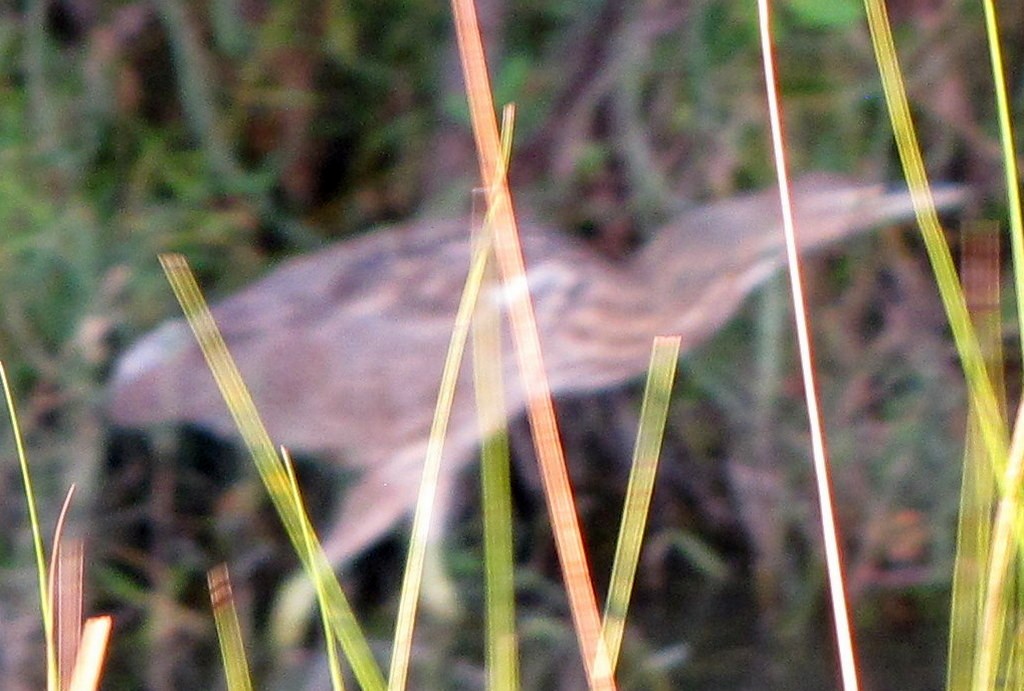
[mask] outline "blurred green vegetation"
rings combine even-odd
[[[476,170],[446,4],[407,0],[223,0],[193,1],[28,0],[0,8],[0,354],[13,376],[47,517],[71,480],[82,485],[75,519],[86,533],[102,487],[144,500],[105,474],[103,383],[116,353],[131,339],[175,311],[155,255],[183,251],[213,295],[244,284],[278,257],[428,210],[455,213],[467,206]],[[620,256],[686,202],[771,182],[754,5],[717,0],[632,5],[608,0],[481,2],[498,100],[519,104],[512,181],[524,210],[590,236],[601,251]],[[935,492],[958,453],[958,390],[946,383],[957,375],[915,241],[887,245],[864,239],[847,265],[837,259],[819,275],[823,313],[820,339],[831,358],[823,368],[839,382],[826,390],[845,500],[839,497],[864,574],[886,557],[871,523],[904,510],[918,512],[928,526],[930,575],[944,573],[956,499]],[[777,13],[780,66],[794,169],[836,169],[879,181],[895,177],[888,125],[858,4],[789,1]],[[699,355],[680,394],[681,456],[699,464],[765,455],[792,458],[804,442],[791,401],[785,339],[760,312],[743,316],[710,352]],[[936,176],[966,179],[982,189],[998,178],[978,8],[968,2],[891,2],[906,73]],[[104,601],[131,603],[114,631],[115,658],[143,673],[154,690],[188,666],[152,642],[208,641],[211,631],[185,603],[193,577],[208,565],[200,553],[171,563],[176,544],[158,545],[159,559],[126,549],[141,574],[99,567]],[[572,647],[547,581],[543,557],[534,556],[523,656],[539,655],[523,682],[559,686],[561,653]],[[777,461],[778,501],[789,502],[778,549],[796,533],[814,552],[804,470]],[[6,530],[0,537],[3,601],[27,603],[27,533]],[[806,602],[815,585],[815,559],[776,554],[791,599]],[[0,682],[6,688],[33,687],[29,673],[43,658],[30,633],[17,635],[28,643]],[[688,656],[654,634],[627,644],[626,674],[631,650],[655,647],[651,658],[678,669]],[[1002,18],[1010,60],[1019,65],[1024,11],[1008,5]],[[224,516],[259,503],[236,488],[212,509]],[[13,465],[0,478],[10,525],[20,524],[12,491]],[[152,618],[168,611],[157,595],[179,603],[158,627]],[[139,520],[127,509],[102,527]],[[641,669],[636,688],[657,687]],[[1020,80],[1010,86],[1019,107],[1024,95]],[[749,384],[767,374],[771,385]]]

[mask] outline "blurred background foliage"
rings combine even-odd
[[[281,256],[421,213],[458,213],[467,208],[476,168],[447,4],[420,0],[150,0],[22,0],[0,6],[0,355],[12,372],[47,517],[71,480],[81,487],[75,521],[97,550],[124,522],[157,520],[164,504],[134,490],[132,471],[111,475],[102,406],[104,380],[116,355],[130,340],[176,310],[154,257],[167,250],[186,253],[212,296],[240,286]],[[626,254],[663,220],[688,203],[771,183],[754,4],[719,0],[625,3],[614,0],[483,0],[477,4],[486,33],[497,100],[519,105],[512,179],[523,212],[583,236],[612,258]],[[923,589],[939,600],[948,570],[961,424],[958,374],[916,240],[911,234],[858,240],[850,253],[818,263],[812,272],[826,402],[857,589],[885,591],[865,617],[914,620],[907,593]],[[681,482],[702,497],[699,514],[724,497],[709,466],[725,467],[740,503],[745,527],[770,522],[769,534],[752,536],[762,559],[754,570],[784,582],[760,586],[782,592],[784,620],[805,623],[819,615],[820,585],[807,472],[795,461],[806,447],[785,325],[787,299],[771,287],[706,351],[689,359],[669,443]],[[776,35],[793,170],[829,169],[877,180],[897,178],[887,118],[858,1],[787,0],[776,5]],[[908,85],[934,176],[967,182],[997,200],[999,171],[979,5],[961,0],[897,0],[889,3]],[[115,608],[115,674],[141,674],[148,689],[209,685],[211,624],[201,617],[203,598],[180,604],[210,558],[171,541],[146,554],[121,544],[122,568],[94,566],[99,601]],[[30,592],[27,532],[11,529],[0,534],[0,619],[7,649],[0,665],[4,688],[34,688],[42,657]],[[558,650],[572,646],[541,586],[534,586],[524,658],[540,647],[523,679],[535,687],[564,688]],[[671,627],[632,644],[653,654],[635,687],[647,688],[690,658],[667,639],[708,634],[708,618],[684,631]],[[695,524],[736,522],[723,517],[656,526],[651,553],[708,554],[729,561]],[[586,404],[569,419],[594,419],[630,439],[620,420],[635,403],[631,390]],[[1002,3],[1004,47],[1010,66],[1020,66],[1023,13],[1016,3]],[[24,525],[14,463],[0,474],[6,526]],[[650,577],[649,622],[662,617],[676,559]],[[880,587],[872,575],[884,564],[903,559],[919,570],[898,588]],[[917,543],[893,557],[886,529],[901,519]],[[231,493],[204,509],[223,518],[253,502]],[[1020,69],[1008,70],[1017,113],[1024,95]],[[719,663],[736,668],[727,644],[715,643]],[[568,432],[581,449],[594,445],[585,432]],[[151,548],[167,532],[144,528]],[[197,513],[198,531],[216,531]],[[781,506],[789,514],[758,521]],[[106,518],[93,508],[120,506]]]

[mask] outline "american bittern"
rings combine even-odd
[[[470,251],[468,222],[421,220],[288,261],[255,284],[215,306],[214,314],[274,440],[292,449],[324,454],[360,474],[324,547],[336,562],[349,560],[393,530],[414,505],[441,368]],[[747,295],[783,264],[784,246],[777,193],[771,191],[690,209],[658,231],[652,241],[625,262],[612,263],[563,235],[528,223],[522,226],[522,241],[552,392],[566,394],[606,389],[638,377],[646,367],[654,335],[681,333],[685,353],[710,337],[731,317]],[[187,326],[178,319],[164,325],[140,341],[120,362],[113,381],[110,415],[116,424],[133,428],[171,422],[190,423],[226,436],[232,433],[232,422]],[[799,245],[806,251],[911,214],[910,195],[821,175],[801,180],[794,188]],[[455,476],[472,461],[479,436],[465,369],[450,422],[439,496],[451,491]],[[525,405],[512,358],[505,359],[510,415],[521,413]],[[958,204],[963,191],[946,187],[935,195],[939,206]]]

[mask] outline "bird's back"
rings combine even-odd
[[[327,546],[335,558],[349,558],[388,532],[413,507],[443,363],[471,253],[468,221],[422,220],[360,237],[284,263],[261,280],[214,306],[214,315],[275,442],[299,451],[323,453],[361,474],[341,517],[348,529]],[[771,192],[696,208],[665,226],[652,243],[629,262],[609,263],[560,233],[528,223],[522,227],[523,250],[553,391],[563,393],[602,389],[642,375],[653,336],[678,331],[683,337],[684,352],[705,340],[738,308],[744,297],[781,264],[784,258],[777,196]],[[111,385],[110,416],[115,424],[131,427],[173,422],[190,423],[223,435],[232,435],[232,421],[185,323],[175,319],[141,340],[120,361]],[[909,195],[818,177],[795,188],[798,224],[807,223],[803,243],[810,248],[910,214]],[[442,491],[471,459],[479,435],[465,369],[450,423]],[[523,409],[512,357],[505,358],[510,415]],[[515,285],[482,295],[500,305],[515,297]],[[963,191],[951,189],[938,199],[944,205],[957,203]]]

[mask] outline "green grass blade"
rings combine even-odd
[[[1017,443],[1021,429],[1015,428],[1008,464],[1003,477],[999,477],[1001,493],[991,537],[989,571],[976,657],[977,663],[972,683],[982,688],[1015,683],[1020,680],[1020,604],[1021,571],[1024,567],[1021,550],[1024,520],[1021,509],[1020,482],[1024,473],[1024,452]],[[1019,179],[995,7],[991,0],[984,0],[983,4],[995,93],[1009,208],[1012,263],[1016,290],[1018,325],[1024,324],[1024,231],[1022,227]],[[1024,352],[1024,329],[1018,329],[1021,340],[1021,352]],[[1017,563],[1016,574],[1009,572],[1014,559]],[[1024,417],[1018,416],[1017,425],[1021,424]]]
[[[208,571],[208,586],[218,639],[225,671],[228,691],[251,691],[252,687],[247,660],[227,567],[222,564]]]
[[[1007,187],[1012,259],[1017,299],[1018,324],[1024,325],[1024,222],[1022,218],[1020,186],[1011,116],[999,38],[998,22],[994,5],[992,0],[983,0],[983,5],[996,100],[996,109],[999,125],[1000,138],[1003,154],[1003,164]],[[1024,352],[1024,328],[1018,329],[1021,340],[1021,352]]]
[[[914,128],[884,4],[879,0],[865,0],[869,28],[897,146],[906,179],[909,185],[918,222],[968,386],[968,394],[979,413],[980,431],[988,457],[1000,475],[1006,462],[1008,449],[1008,435],[1000,414],[994,388],[986,373],[983,355],[970,321],[963,292],[958,279],[949,248],[945,241],[932,200],[916,134]]]
[[[947,689],[971,689],[982,629],[985,597],[985,576],[991,546],[992,518],[997,499],[995,479],[984,449],[977,412],[969,403],[953,577],[951,587],[950,634],[948,649]],[[962,272],[965,294],[989,373],[998,393],[1003,390],[1000,294],[1000,266],[998,226],[988,228],[972,229],[964,235]],[[1006,403],[1000,399],[999,408],[1003,410]]]
[[[329,673],[334,691],[341,691],[344,687],[344,681],[337,650],[337,641],[330,624],[330,612],[328,596],[329,581],[334,580],[333,573],[318,569],[313,569],[312,576],[325,637],[324,642],[327,654]],[[310,524],[301,495],[298,481],[290,455],[283,446],[280,451],[288,477],[295,511],[303,515],[305,524]],[[316,564],[317,540],[312,530],[304,532],[305,560]]]
[[[239,372],[231,357],[185,259],[178,255],[161,255],[161,262],[177,298],[194,333],[230,412],[294,548],[314,582],[322,575],[331,573],[331,567],[321,548],[317,546],[311,559],[306,547],[314,531],[302,513],[296,511],[287,472],[272,443]],[[384,677],[372,654],[368,643],[336,578],[323,578],[331,625],[360,685],[369,691],[385,689]]]
[[[58,670],[57,655],[54,637],[54,624],[46,558],[27,458],[12,393],[4,365],[0,360],[0,381],[3,387],[5,399],[20,466],[32,534],[35,553],[41,616],[43,621],[46,654],[47,688],[56,691],[58,683]]]
[[[482,442],[481,455],[481,480],[484,552],[487,676],[489,689],[515,689],[519,687],[518,648],[515,625],[515,591],[509,442],[506,421],[499,313],[493,300],[480,300],[473,321],[473,351],[474,383]],[[489,253],[484,276],[484,290],[491,291],[499,286],[493,255]],[[476,244],[491,248],[492,230],[485,222],[477,237]]]
[[[430,432],[420,489],[411,529],[409,550],[403,577],[387,687],[395,691],[406,688],[415,616],[423,574],[428,544],[430,524],[439,476],[443,447],[458,377],[473,315],[481,288],[488,256],[492,246],[489,241],[478,243],[472,254],[470,268],[460,299],[443,368],[441,381]],[[511,133],[511,119],[503,137],[502,157],[495,178],[498,185],[504,185],[507,168]],[[491,214],[489,209],[485,226],[490,226]]]
[[[1018,641],[1017,618],[1019,604],[1015,596],[1020,575],[1021,562],[1019,554],[1021,527],[1021,482],[1024,478],[1024,400],[1018,408],[1006,471],[1000,478],[1006,482],[1001,489],[992,531],[988,566],[985,576],[986,581],[979,643],[976,652],[976,662],[972,687],[978,689],[1003,688],[1009,668],[1004,665],[1004,660],[1010,659]],[[1010,573],[1015,560],[1019,573]],[[1009,645],[1010,649],[1004,651],[1004,645]]]
[[[472,313],[478,296],[486,258],[486,253],[478,252],[473,257],[471,269],[462,293],[444,365],[439,394],[432,423],[419,494],[411,528],[409,550],[404,571],[388,681],[388,689],[404,689],[407,680],[416,608],[418,603],[428,544],[430,523],[438,481],[445,434],[454,398],[455,386],[465,347]]]
[[[641,408],[639,428],[618,537],[602,624],[602,630],[612,671],[616,668],[623,636],[628,608],[650,505],[679,353],[681,338],[677,337],[659,337],[654,340],[646,385]]]
[[[913,195],[925,243],[967,381],[970,403],[992,474],[999,489],[999,503],[990,541],[978,641],[972,650],[975,665],[969,688],[987,689],[1003,684],[1011,670],[1008,662],[1016,657],[1017,617],[1016,578],[1010,572],[1012,560],[1020,561],[1019,550],[1024,521],[1021,516],[1018,485],[1024,470],[1024,439],[1019,428],[1014,430],[1014,441],[1008,450],[1005,420],[1001,415],[995,390],[986,370],[983,354],[968,317],[964,298],[927,192],[927,182],[900,75],[884,5],[876,0],[866,0],[869,24],[902,163]],[[996,41],[989,43],[998,86],[1001,82],[1001,62]],[[1012,215],[1019,216],[1019,203],[1015,202],[1017,185],[1014,181],[1011,194]],[[1005,140],[1010,133],[1009,120],[1003,113],[1001,127]],[[986,11],[990,32],[995,30],[995,11]],[[1015,260],[1022,253],[1019,236],[1013,240]],[[1008,180],[1016,180],[1014,165],[1008,162],[1006,173]],[[958,660],[965,654],[955,650],[950,656]],[[1004,651],[1003,642],[1008,642],[1010,649]],[[997,85],[997,100],[1003,99]],[[1016,265],[1015,275],[1023,267]]]

